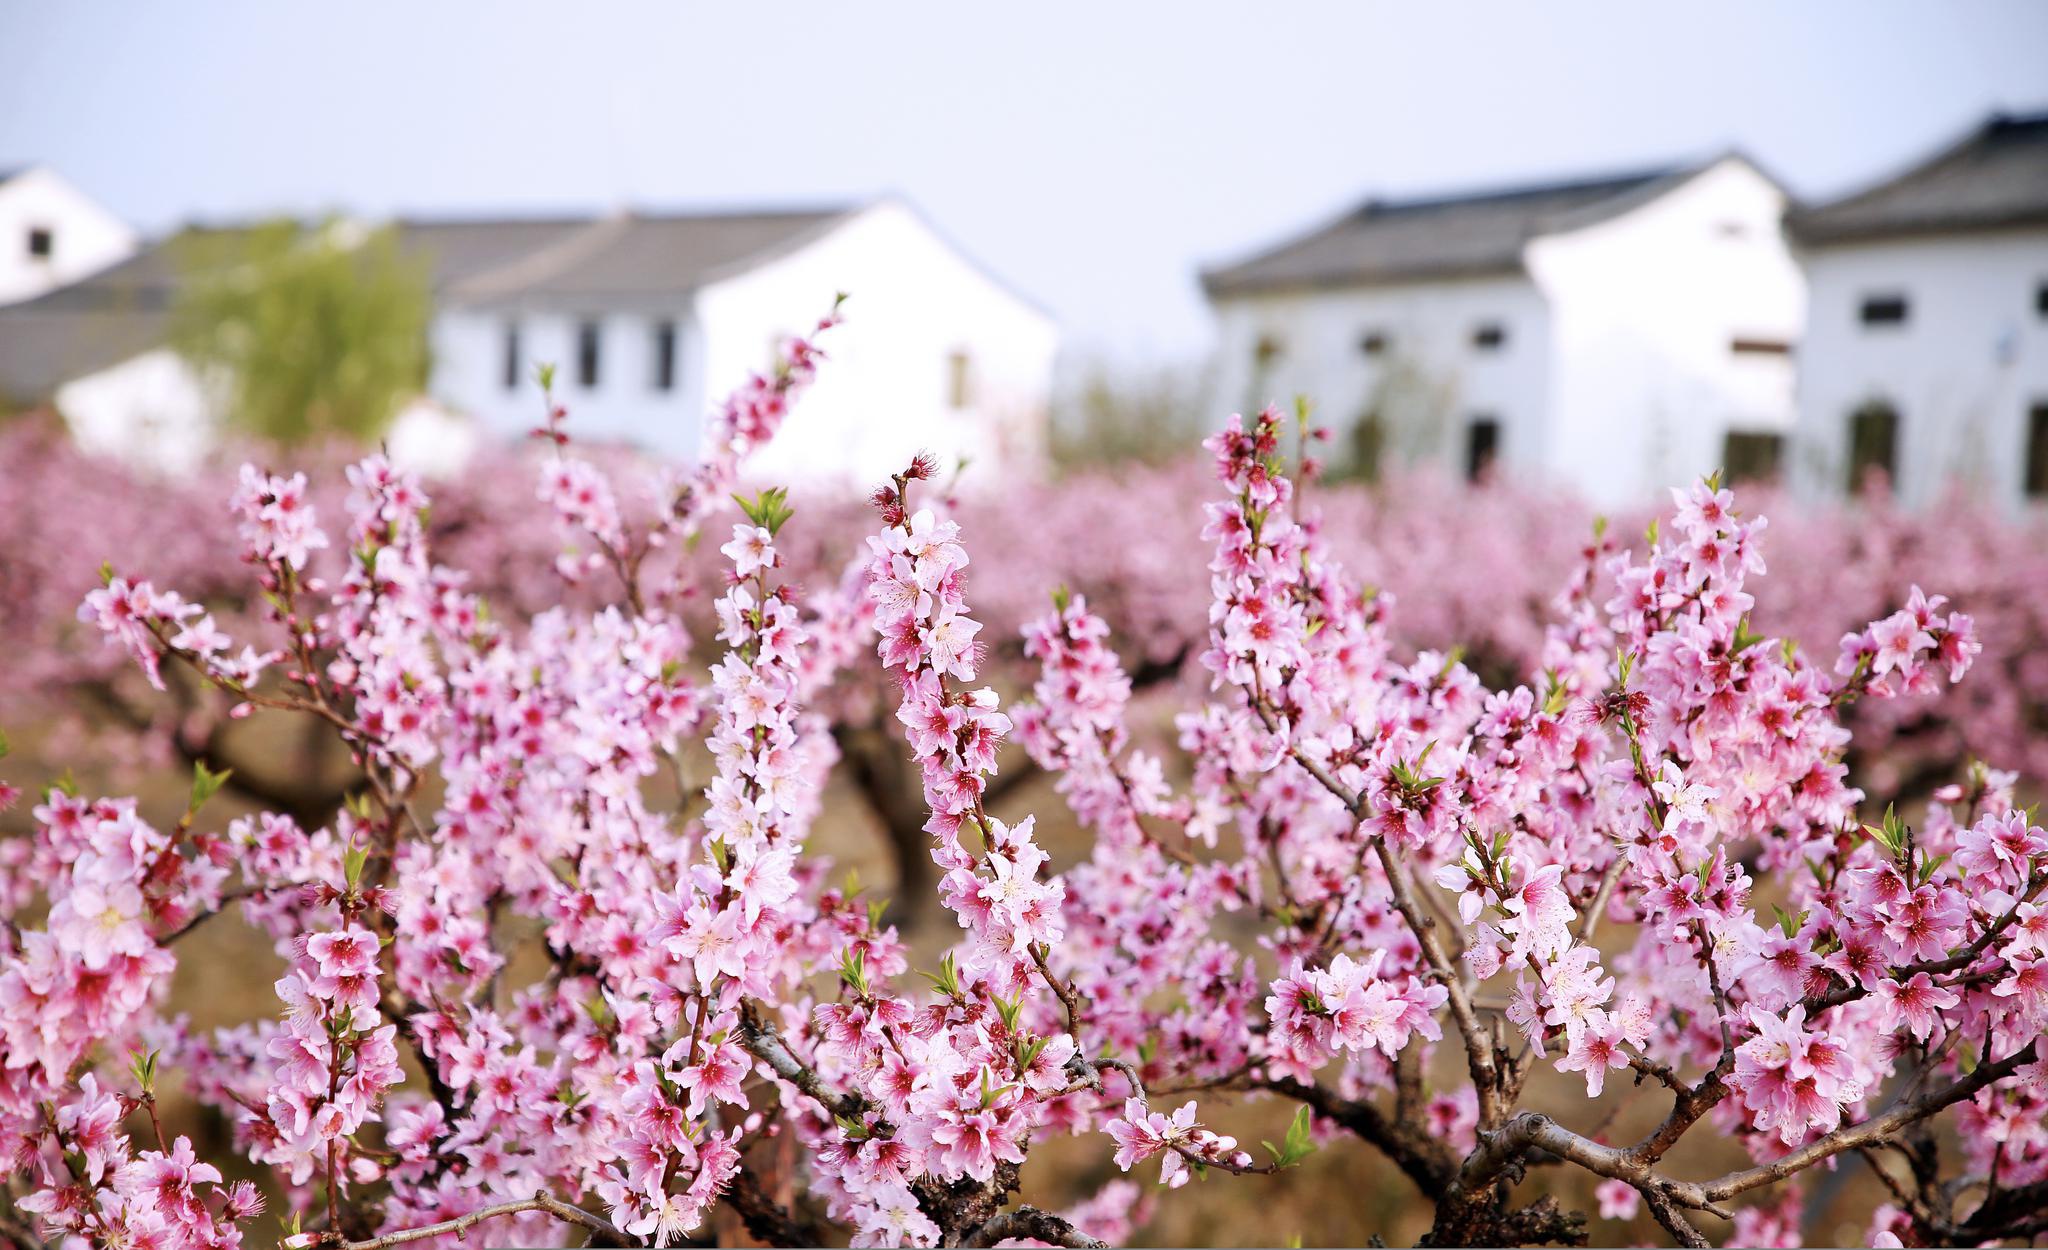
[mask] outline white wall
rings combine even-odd
[[[52,397],[80,446],[90,452],[114,456],[136,466],[160,472],[181,472],[196,466],[214,442],[214,406],[200,380],[182,358],[168,349],[157,349],[60,386]]]
[[[949,462],[963,454],[973,459],[970,480],[1041,468],[1057,332],[1051,319],[972,264],[904,205],[885,200],[780,255],[707,285],[676,303],[613,308],[443,309],[434,321],[432,395],[443,404],[475,414],[492,434],[517,438],[539,423],[545,413],[531,374],[537,360],[556,364],[558,397],[569,407],[569,429],[584,438],[622,440],[685,460],[698,454],[705,418],[749,374],[770,367],[775,345],[812,328],[841,290],[849,294],[844,323],[821,343],[829,358],[778,438],[748,470],[759,478],[873,486],[925,448]],[[654,323],[665,317],[678,321],[677,389],[662,393],[651,388]],[[594,313],[604,326],[599,386],[587,390],[577,382],[575,326]],[[965,350],[972,374],[969,405],[956,410],[949,401],[949,356]],[[504,386],[504,333],[513,319],[521,325],[522,380],[513,390]]]
[[[435,400],[455,410],[474,414],[486,429],[502,437],[520,437],[543,422],[546,412],[534,374],[537,363],[553,363],[557,400],[568,407],[571,435],[592,440],[629,442],[672,455],[691,456],[698,446],[704,402],[687,295],[666,302],[612,309],[445,308],[436,313],[431,333],[432,372],[428,390]],[[678,353],[674,388],[663,392],[652,385],[655,325],[665,319],[677,323]],[[601,327],[597,386],[582,386],[577,369],[577,327],[589,319]],[[520,367],[516,386],[506,387],[504,361],[507,326],[518,324]]]
[[[139,239],[132,229],[49,170],[36,167],[0,184],[0,304],[18,302],[87,276],[135,253]],[[29,239],[34,230],[48,230],[52,249],[47,260],[30,255]]]
[[[1810,494],[1836,496],[1847,486],[1848,416],[1866,401],[1882,398],[1900,414],[1898,491],[1910,503],[1936,499],[1953,479],[2010,504],[2022,497],[2027,411],[2035,403],[2048,402],[2048,321],[2035,311],[2036,289],[2048,279],[2048,230],[2036,229],[1827,246],[1803,253],[1814,306],[1801,363],[1798,483]],[[1862,301],[1873,294],[1903,294],[1910,303],[1906,324],[1866,326],[1859,320]]]
[[[761,479],[843,483],[862,490],[882,483],[920,449],[936,452],[944,466],[963,454],[973,461],[968,480],[993,481],[1042,468],[1057,331],[1050,318],[970,262],[906,205],[884,200],[788,254],[703,288],[696,308],[703,331],[704,393],[712,404],[769,362],[773,343],[810,328],[839,291],[848,293],[844,323],[820,344],[829,356],[814,387],[793,411],[781,436],[757,458],[748,472]],[[971,379],[966,407],[951,405],[949,356],[965,351]]]
[[[1527,263],[1553,310],[1556,360],[1550,395],[1545,467],[1599,505],[1643,502],[1723,465],[1725,435],[1732,429],[1789,434],[1795,418],[1793,357],[1733,352],[1734,338],[1797,343],[1805,320],[1806,286],[1781,234],[1784,194],[1746,163],[1730,158],[1629,212],[1588,227],[1538,238],[1527,247]]]
[[[1540,293],[1527,278],[1509,276],[1226,298],[1215,303],[1220,344],[1214,416],[1276,404],[1289,412],[1297,395],[1309,398],[1317,423],[1331,428],[1340,462],[1357,423],[1373,407],[1389,413],[1383,463],[1427,463],[1461,474],[1465,466],[1467,424],[1474,416],[1490,416],[1502,422],[1500,454],[1502,467],[1519,470],[1540,465],[1540,440],[1549,356],[1548,314]],[[1473,345],[1472,333],[1481,323],[1498,323],[1506,334],[1501,348],[1484,351]],[[1257,366],[1258,344],[1268,338],[1282,350],[1264,371]],[[1388,346],[1378,355],[1368,355],[1361,344],[1369,332],[1385,335]]]

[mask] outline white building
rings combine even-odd
[[[1875,186],[1835,202],[1791,213],[1787,222],[1808,276],[1812,311],[1799,366],[1800,434],[1793,464],[1795,481],[1811,493],[1837,495],[1881,469],[1905,500],[1925,504],[1959,481],[1974,494],[2011,502],[2048,499],[2048,113],[2027,117],[1993,117],[1951,147]]]
[[[790,336],[808,332],[839,292],[849,293],[845,322],[821,343],[830,360],[780,436],[753,464],[760,475],[874,485],[924,447],[949,460],[963,456],[987,470],[1035,472],[1043,455],[1057,329],[1045,313],[975,265],[905,203],[885,200],[851,210],[711,216],[618,216],[581,225],[531,251],[443,286],[434,333],[434,397],[508,435],[531,429],[543,413],[532,375],[536,361],[555,362],[557,395],[569,405],[572,427],[590,437],[625,439],[683,457],[699,447],[705,415],[750,373],[768,368]]]
[[[575,433],[588,440],[621,441],[685,459],[698,449],[706,413],[751,371],[766,369],[787,336],[809,331],[840,291],[849,293],[845,322],[822,344],[831,360],[754,471],[783,479],[873,484],[926,448],[946,459],[969,457],[983,473],[1035,471],[1043,454],[1057,330],[1048,315],[973,264],[904,203],[887,201],[821,212],[615,216],[551,220],[401,220],[400,243],[427,263],[435,301],[427,406],[410,411],[391,441],[418,461],[444,468],[462,438],[445,413],[472,416],[483,434],[517,438],[543,421],[535,366],[551,361]],[[0,397],[15,406],[52,403],[84,443],[175,468],[203,451],[219,405],[164,342],[165,311],[188,276],[175,238],[97,276],[0,312]]]
[[[133,229],[45,167],[0,171],[0,305],[14,304],[83,278],[131,255],[139,243]]]
[[[1388,461],[1426,462],[1476,477],[1494,469],[1565,486],[1602,505],[1634,502],[1724,465],[1736,476],[1773,475],[1794,417],[1792,355],[1805,315],[1805,285],[1781,235],[1786,192],[1745,158],[1731,155],[1685,169],[1422,199],[1372,200],[1321,228],[1203,277],[1220,329],[1220,404],[1240,408],[1306,396],[1337,437],[1336,464],[1371,474]]]

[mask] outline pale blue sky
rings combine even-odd
[[[1209,330],[1193,273],[1379,191],[1414,191],[1657,164],[1739,144],[1805,194],[1828,194],[1881,174],[1963,129],[1989,108],[2048,107],[2048,6],[2036,3],[1392,4],[1032,3],[1028,5],[493,3],[109,3],[0,0],[0,166],[46,160],[121,213],[155,232],[189,217],[314,210],[481,212],[835,201],[892,190],[908,194],[974,255],[1057,312],[1075,349],[1162,361],[1198,352]]]

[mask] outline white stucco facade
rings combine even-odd
[[[1795,420],[1793,348],[1802,333],[1806,312],[1806,284],[1782,236],[1785,193],[1746,163],[1735,159],[1720,161],[1667,193],[1628,212],[1583,229],[1541,237],[1529,243],[1526,262],[1553,313],[1553,357],[1542,458],[1546,472],[1602,506],[1636,502],[1725,466],[1731,431],[1788,438]]]
[[[166,472],[184,472],[200,463],[216,437],[217,400],[182,357],[168,348],[154,349],[61,385],[52,397],[78,444],[87,451],[118,457],[139,467]]]
[[[48,168],[28,168],[0,182],[0,306],[26,300],[90,275],[133,254],[139,241],[135,231]]]
[[[1804,280],[1781,234],[1784,192],[1745,160],[1731,157],[1712,163],[1619,211],[1557,221],[1525,242],[1516,272],[1218,298],[1220,402],[1235,407],[1307,395],[1336,436],[1339,457],[1362,413],[1381,412],[1386,454],[1462,473],[1471,466],[1475,422],[1497,421],[1497,465],[1521,478],[1565,487],[1602,506],[1639,502],[1723,465],[1731,431],[1786,438],[1794,425],[1793,355],[1807,309]]]
[[[1813,301],[1799,379],[1800,433],[1792,480],[1811,496],[1840,497],[1850,485],[1850,418],[1868,405],[1883,405],[1897,414],[1894,488],[1905,502],[1924,505],[1954,486],[2016,506],[2024,498],[2032,409],[2048,404],[2048,314],[2041,305],[2048,282],[2048,226],[2026,229],[1972,231],[1832,244],[1802,249]],[[1865,322],[1866,302],[1904,300],[1904,319]]]
[[[1233,412],[1275,403],[1288,410],[1296,396],[1308,398],[1315,421],[1333,430],[1339,460],[1351,454],[1361,421],[1380,415],[1382,463],[1423,463],[1463,471],[1472,421],[1499,422],[1498,463],[1506,470],[1535,469],[1543,463],[1545,403],[1552,364],[1550,310],[1536,284],[1525,277],[1459,279],[1309,293],[1257,295],[1217,303],[1220,348],[1217,405]],[[1501,331],[1498,347],[1480,348],[1473,338],[1488,325]],[[1364,345],[1369,337],[1380,342],[1370,353]]]
[[[906,204],[885,200],[850,213],[793,245],[673,296],[611,303],[533,300],[444,307],[434,322],[432,395],[453,409],[474,413],[495,435],[516,436],[538,424],[543,408],[532,374],[537,362],[554,363],[558,398],[569,407],[571,428],[587,438],[621,440],[686,460],[699,451],[706,415],[750,373],[770,367],[777,344],[809,330],[841,291],[848,294],[843,323],[820,343],[830,358],[774,443],[754,459],[748,472],[763,479],[870,486],[923,450],[971,461],[970,477],[1037,471],[1042,461],[1057,329],[1049,316],[975,266]],[[578,364],[580,326],[597,326],[599,366],[595,385],[583,385]],[[657,359],[665,326],[674,326],[675,362],[669,386],[658,385]],[[509,336],[517,332],[519,367],[508,369]]]

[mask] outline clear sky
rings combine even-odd
[[[1619,4],[1055,2],[1004,5],[518,3],[106,3],[0,0],[0,166],[45,160],[134,222],[157,232],[188,218],[322,210],[484,212],[829,202],[892,190],[907,194],[970,252],[1060,315],[1076,353],[1167,361],[1198,353],[1208,332],[1194,272],[1336,212],[1368,193],[1419,191],[1662,164],[1739,144],[1803,195],[1832,194],[1879,175],[1959,132],[1991,108],[2048,108],[2048,5],[2033,2]]]

